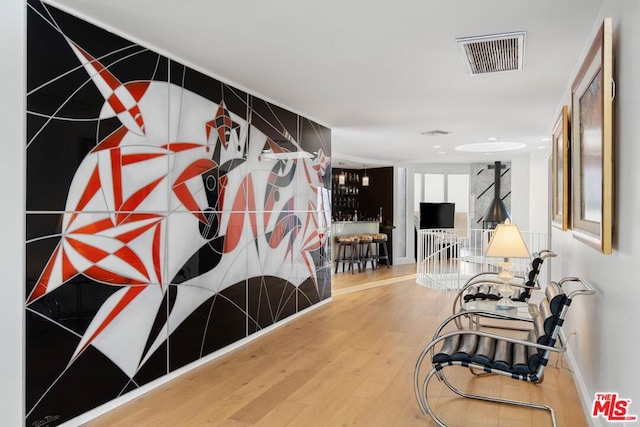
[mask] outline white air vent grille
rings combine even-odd
[[[455,40],[459,46],[465,63],[471,75],[499,72],[520,70],[523,68],[524,54],[524,44],[525,32],[513,32],[493,35],[459,38]]]

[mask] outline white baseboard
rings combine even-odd
[[[330,297],[280,321],[249,336],[201,358],[170,373],[165,375],[122,396],[106,403],[66,422],[60,425],[63,427],[73,427],[80,426],[156,388],[192,370],[241,347],[270,332],[298,318],[299,317],[332,301]]]
[[[415,264],[416,262],[415,258],[400,257],[396,257],[393,261],[393,265],[394,265]]]
[[[591,410],[593,403],[594,395],[588,391],[584,379],[573,354],[571,348],[568,344],[567,338],[561,329],[560,334],[561,341],[565,344],[567,350],[564,355],[567,365],[571,371],[578,393],[585,417],[590,427],[597,427],[602,426],[591,415]]]

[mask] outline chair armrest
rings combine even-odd
[[[571,292],[566,296],[570,299],[577,295],[591,295],[595,294],[595,290],[584,280],[577,277],[565,277],[557,283],[561,289],[565,283],[580,283],[581,288]]]

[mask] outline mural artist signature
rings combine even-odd
[[[47,415],[47,416],[40,420],[34,421],[33,424],[34,427],[42,427],[48,425],[48,423],[52,422],[58,419],[60,415]]]

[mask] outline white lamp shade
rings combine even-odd
[[[369,177],[365,175],[365,176],[362,177],[362,186],[369,186]]]
[[[515,258],[529,258],[530,256],[527,246],[518,228],[515,224],[511,224],[507,221],[503,224],[498,224],[489,243],[485,253],[486,257]]]

